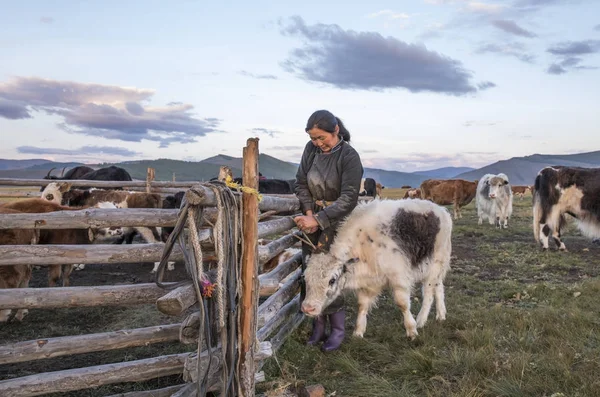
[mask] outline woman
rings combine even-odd
[[[319,250],[328,251],[334,239],[339,222],[357,206],[361,180],[363,173],[363,167],[359,156],[355,149],[350,146],[350,133],[344,126],[341,120],[326,110],[319,110],[312,114],[308,120],[305,131],[309,134],[311,141],[306,144],[297,173],[295,192],[299,199],[303,215],[294,219],[299,229],[305,232],[311,241]],[[307,344],[311,345],[324,341],[322,349],[327,352],[339,348],[345,336],[345,321],[344,298],[340,297],[324,310],[322,315],[314,319],[312,334]],[[302,243],[302,271],[306,269],[307,257],[312,253],[312,249],[308,244]],[[332,328],[328,338],[325,332],[327,317]],[[302,284],[301,302],[305,295],[305,288]]]

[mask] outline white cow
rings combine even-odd
[[[497,228],[508,228],[508,219],[512,216],[513,196],[510,184],[507,176],[503,172],[496,175],[490,174],[484,175],[479,181],[477,186],[476,203],[478,218],[478,224],[481,225],[485,219],[488,219],[490,225],[496,225]]]
[[[317,316],[345,290],[357,291],[359,308],[354,336],[362,337],[366,329],[368,312],[385,286],[389,286],[397,303],[403,314],[407,336],[413,340],[418,334],[417,329],[425,326],[435,295],[437,320],[444,320],[446,315],[443,280],[450,267],[452,220],[448,211],[443,207],[426,200],[384,200],[376,199],[368,203],[359,204],[340,226],[335,240],[328,253],[316,253],[309,258],[304,275],[306,286],[306,297],[302,304],[302,311],[310,317]],[[411,290],[416,283],[422,283],[423,304],[415,322],[410,309],[410,298]]]

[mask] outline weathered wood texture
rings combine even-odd
[[[51,372],[0,381],[0,395],[4,397],[25,397],[36,396],[51,393],[66,392],[85,389],[110,384],[129,382],[140,382],[159,377],[174,375],[182,373],[185,360],[190,353],[177,354],[112,364]]]
[[[275,219],[258,223],[258,238],[261,238],[273,235],[282,233],[288,231],[296,226],[295,223],[291,217],[284,217]]]
[[[271,317],[257,333],[257,339],[261,342],[265,340],[279,327],[284,323],[289,320],[299,312],[300,306],[300,296],[298,293],[291,301],[286,304],[277,312],[275,316]]]
[[[0,266],[22,264],[48,265],[57,264],[95,264],[155,262],[159,262],[164,248],[164,243],[155,243],[151,244],[134,244],[128,245],[106,244],[76,245],[0,245]],[[183,255],[177,244],[171,253],[170,260],[175,261],[183,260]]]
[[[269,296],[276,292],[280,287],[280,282],[284,279],[301,264],[302,257],[302,253],[298,252],[293,257],[282,263],[269,272],[259,275],[260,291],[260,296]]]
[[[151,390],[137,391],[115,394],[106,397],[172,397],[173,394],[186,385],[177,385],[164,388]]]
[[[86,186],[100,188],[131,187],[137,187],[146,188],[146,181],[105,181],[83,180],[69,180],[68,182],[75,186]],[[0,186],[45,186],[53,182],[58,182],[54,180],[40,179],[0,178]],[[198,184],[198,181],[182,181],[178,182],[166,181],[152,181],[151,186],[153,187],[188,188]]]
[[[72,287],[37,288],[26,288],[4,289],[0,295],[0,310],[21,308],[28,309],[71,307],[112,306],[124,306],[154,303],[157,299],[165,294],[165,290],[159,287],[154,283],[145,283],[143,284],[104,286]]]
[[[198,395],[197,385],[195,383],[191,383],[184,386],[174,393],[171,397],[197,397]]]
[[[266,245],[259,247],[258,253],[259,263],[261,266],[288,248],[300,241],[296,236],[300,234],[300,231],[295,233],[291,233],[272,242]]]
[[[243,396],[254,397],[255,393],[255,380],[254,345],[256,338],[257,325],[256,318],[259,294],[258,271],[258,251],[256,242],[259,237],[258,216],[259,210],[258,199],[256,195],[244,192],[242,196],[243,206],[242,224],[243,244],[241,263],[241,285],[240,312],[239,316],[240,328],[239,368],[236,369],[240,382],[239,391]],[[259,154],[257,138],[249,138],[243,150],[243,185],[258,190],[258,162]]]
[[[186,344],[197,344],[199,336],[200,314],[201,312],[197,311],[190,314],[182,321],[179,333],[179,339],[181,343]]]
[[[275,354],[285,341],[294,331],[302,322],[305,318],[305,315],[302,313],[297,313],[281,327],[277,333],[270,341],[271,342],[272,354]],[[265,363],[266,359],[261,360],[257,360],[257,366],[256,371],[260,371]]]
[[[0,365],[49,358],[92,352],[112,350],[178,340],[179,332],[181,324],[170,324],[143,328],[123,330],[111,332],[40,339],[0,345]]]
[[[176,316],[181,314],[197,302],[197,296],[193,284],[189,284],[178,288],[159,298],[156,303],[158,310],[165,314]]]
[[[184,367],[183,378],[186,382],[196,382],[198,379],[198,354],[192,353],[186,358]],[[215,384],[218,384],[221,366],[220,358],[221,356],[221,350],[219,346],[213,350],[213,358],[209,378],[215,380]],[[264,341],[259,344],[257,353],[254,356],[254,360],[259,361],[264,360],[272,356],[273,352],[270,341]],[[200,353],[200,373],[201,375],[205,373],[209,362],[208,357],[209,359],[208,351],[205,350]]]
[[[301,273],[301,269],[297,269],[284,285],[276,292],[263,302],[258,309],[258,326],[261,327],[265,325],[270,319],[274,317],[285,304],[290,301],[297,292],[299,287],[299,281]]]

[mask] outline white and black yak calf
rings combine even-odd
[[[394,298],[403,315],[407,336],[413,340],[418,334],[417,329],[425,325],[435,296],[437,320],[444,320],[446,315],[443,280],[450,267],[452,220],[448,211],[443,207],[426,200],[382,200],[376,199],[368,203],[359,204],[340,226],[335,240],[328,253],[316,253],[309,258],[304,275],[306,286],[306,297],[302,304],[302,311],[309,316],[317,316],[345,290],[354,290],[357,294],[359,308],[354,335],[362,337],[366,329],[367,314],[386,285],[392,290]],[[422,307],[415,321],[410,309],[411,290],[418,283],[422,284]]]
[[[543,249],[548,249],[550,236],[560,251],[567,249],[561,238],[561,230],[566,223],[565,214],[569,214],[575,218],[578,227],[582,234],[590,238],[600,238],[600,168],[588,168],[557,166],[543,168],[536,177],[533,193],[533,230],[535,239],[542,244]]]

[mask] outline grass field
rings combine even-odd
[[[340,350],[325,355],[318,348],[304,346],[310,331],[310,321],[304,322],[265,369],[271,382],[261,387],[266,391],[290,383],[322,384],[330,396],[466,396],[600,396],[600,310],[597,301],[600,291],[599,269],[600,248],[580,236],[571,224],[564,236],[569,252],[541,252],[534,242],[531,227],[531,197],[514,201],[514,214],[508,230],[497,230],[488,223],[478,227],[474,202],[463,209],[463,218],[454,223],[452,269],[446,280],[447,321],[440,323],[435,322],[435,308],[415,341],[407,341],[401,315],[387,291],[381,296],[378,306],[370,314],[364,339],[352,338],[356,312],[356,299],[349,294],[346,322],[347,339]],[[420,291],[413,295],[412,310],[415,316],[420,308]],[[403,197],[401,189],[384,189],[389,198]]]
[[[487,224],[478,227],[473,202],[463,210],[463,218],[454,223],[452,269],[446,280],[447,321],[440,323],[435,322],[435,306],[426,325],[412,343],[406,339],[402,316],[387,292],[381,296],[378,307],[370,314],[364,340],[351,337],[356,315],[356,300],[349,295],[346,325],[347,338],[340,351],[324,354],[316,347],[307,347],[303,344],[309,335],[310,321],[303,323],[265,368],[267,382],[258,386],[260,392],[271,393],[285,385],[322,383],[330,396],[548,396],[596,396],[600,387],[600,311],[597,300],[600,295],[600,248],[581,236],[572,225],[564,234],[568,252],[541,252],[534,242],[531,227],[531,197],[515,201],[514,214],[508,230],[498,230]],[[0,324],[1,344],[31,339],[82,334],[179,322],[184,318],[160,315],[153,304],[132,307],[31,310],[23,323]],[[28,363],[0,366],[0,380],[48,371],[125,361],[193,350],[193,346],[172,342],[136,348],[70,356]],[[72,286],[152,282],[151,264],[89,265],[71,276]],[[154,389],[183,382],[178,375],[141,383],[106,386],[101,388],[54,395],[96,397],[135,390]],[[47,271],[35,269],[31,287],[47,287]],[[183,266],[177,266],[175,272],[167,272],[170,280],[186,278]],[[400,198],[405,193],[399,189],[384,189],[387,198]],[[415,316],[420,307],[418,290],[411,305]]]

